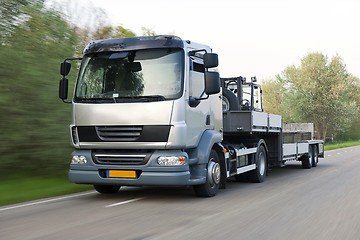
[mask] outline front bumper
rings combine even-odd
[[[104,178],[100,176],[99,171],[91,171],[71,170],[70,168],[69,174],[69,178],[70,182],[74,183],[83,184],[108,185],[120,185],[124,186],[147,185],[172,185],[176,186],[191,185],[190,176],[190,171],[178,172],[147,172],[143,171],[139,177],[135,179],[123,178]]]
[[[157,185],[162,186],[180,186],[201,184],[205,183],[206,177],[199,177],[199,171],[193,171],[194,167],[189,166],[189,160],[187,153],[177,150],[157,150],[152,152],[145,164],[131,165],[101,164],[93,159],[94,153],[90,150],[75,150],[72,155],[80,155],[85,156],[88,160],[86,164],[70,164],[69,177],[70,182],[80,184],[110,185],[133,186]],[[159,156],[183,156],[187,159],[184,164],[179,166],[161,166],[156,162]],[[104,171],[108,170],[115,170],[136,171],[137,175],[136,178],[115,177],[111,178],[104,175]]]

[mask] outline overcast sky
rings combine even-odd
[[[244,76],[248,78],[255,75],[260,79],[269,79],[280,73],[288,66],[294,64],[299,66],[301,58],[311,52],[321,52],[330,58],[337,53],[343,58],[349,72],[360,78],[360,0],[219,0],[183,0],[179,1],[163,0],[91,0],[95,6],[103,8],[106,12],[113,25],[121,25],[141,35],[141,27],[150,28],[158,34],[165,34],[172,33],[184,39],[206,44],[213,48],[213,51],[219,54],[219,70],[222,77]]]

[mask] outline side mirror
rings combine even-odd
[[[204,67],[206,68],[210,68],[217,67],[218,65],[218,55],[215,53],[205,53],[203,56]]]
[[[220,92],[220,76],[218,72],[205,72],[205,92],[208,96],[209,95],[215,94]]]
[[[60,70],[60,74],[64,76],[67,76],[69,74],[71,67],[71,63],[67,62],[65,62],[65,61],[61,63]]]
[[[68,94],[68,79],[64,77],[60,80],[59,89],[59,98],[63,100],[63,102],[66,98],[67,100]]]

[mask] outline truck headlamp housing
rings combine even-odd
[[[71,164],[86,164],[87,162],[87,160],[85,156],[79,155],[75,155],[72,157]]]
[[[162,166],[175,166],[184,165],[185,163],[185,157],[181,156],[162,156],[157,159],[158,164]]]

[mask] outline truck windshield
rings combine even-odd
[[[182,95],[183,69],[183,51],[180,49],[149,49],[127,52],[121,52],[99,53],[84,57],[80,70],[74,100],[77,102],[122,102],[145,101],[159,101],[178,98]]]

